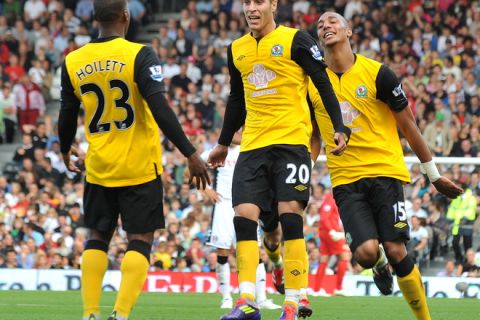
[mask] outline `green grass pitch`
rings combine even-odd
[[[81,300],[79,291],[60,292],[42,291],[0,291],[0,320],[81,320]],[[217,320],[225,311],[219,309],[220,296],[215,294],[184,294],[162,293],[142,293],[137,305],[129,319],[134,320]],[[414,319],[404,300],[397,297],[342,297],[316,298],[312,297],[311,301],[315,312],[310,319],[329,320],[402,320]],[[467,320],[480,319],[480,301],[476,299],[428,299],[433,320]],[[108,292],[103,294],[102,303],[102,320],[106,319],[112,308],[116,294]],[[263,310],[262,315],[262,320],[277,320],[280,314],[279,310]],[[277,295],[271,295],[276,303],[281,303],[283,296]]]

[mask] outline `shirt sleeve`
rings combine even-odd
[[[168,104],[163,94],[165,91],[164,80],[161,63],[151,47],[145,46],[140,50],[135,59],[134,80],[137,83],[140,93],[147,103],[157,124],[166,136],[180,151],[186,157],[192,155],[196,150],[184,133],[178,120],[175,114]]]
[[[230,94],[227,102],[222,130],[219,139],[219,144],[229,146],[236,131],[238,131],[245,122],[246,112],[244,90],[241,74],[234,64],[233,59],[232,48],[229,44],[227,55],[228,65],[230,76]]]
[[[295,35],[292,43],[291,56],[296,63],[303,68],[305,72],[309,75],[319,93],[323,103],[333,125],[335,132],[341,132],[347,134],[347,141],[350,136],[351,130],[343,124],[340,106],[329,79],[326,70],[326,65],[322,55],[314,39],[309,34],[304,31],[298,31]]]
[[[376,81],[377,95],[377,99],[382,101],[388,105],[392,111],[397,112],[401,111],[408,106],[408,101],[402,87],[401,83],[395,74],[390,68],[385,65],[382,65],[377,75]]]
[[[161,63],[152,48],[145,46],[138,52],[135,60],[134,73],[134,80],[137,84],[141,94],[145,99],[152,95],[160,92],[162,93],[166,91],[163,80],[164,79],[162,70]]]
[[[67,153],[70,149],[75,137],[77,128],[77,119],[80,107],[80,102],[76,96],[66,66],[65,61],[62,65],[61,76],[61,99],[60,104],[61,104],[58,122],[58,129],[60,144],[61,153]]]

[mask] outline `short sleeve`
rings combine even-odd
[[[134,77],[140,91],[144,99],[154,94],[161,92],[165,92],[165,88],[163,80],[164,79],[163,74],[161,63],[152,48],[145,46],[139,52],[135,60],[135,71]]]
[[[401,111],[408,106],[408,101],[405,93],[399,80],[395,74],[390,68],[385,65],[382,65],[377,75],[376,82],[377,94],[377,98],[385,103],[390,107],[392,111],[397,112]]]
[[[324,63],[324,59],[313,37],[304,31],[298,31],[295,35],[292,42],[291,56],[294,61],[303,68],[307,73],[311,72],[310,68],[318,68],[318,66],[325,68],[328,66]]]

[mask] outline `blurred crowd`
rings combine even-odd
[[[46,104],[58,107],[60,66],[65,55],[88,42],[98,34],[92,17],[92,1],[27,0],[23,1],[0,0],[0,120],[0,135],[4,143],[11,143],[16,135],[21,135],[21,143],[0,177],[0,267],[16,268],[78,268],[88,231],[83,228],[83,177],[67,172],[61,158],[56,130],[56,112],[46,112]],[[333,0],[329,1],[279,0],[277,20],[281,24],[307,30],[316,38],[316,22],[322,12],[333,9],[348,18],[354,32],[351,39],[355,52],[389,64],[401,79],[418,124],[430,148],[436,156],[477,157],[480,150],[480,47],[477,41],[480,37],[480,1],[426,0],[397,1],[377,0]],[[201,152],[213,147],[217,141],[230,88],[226,58],[228,44],[247,32],[241,1],[237,0],[188,1],[178,15],[161,26],[150,44],[162,62],[169,103],[190,139]],[[480,276],[480,249],[473,239],[479,231],[477,208],[480,186],[478,166],[457,164],[440,166],[441,172],[460,184],[468,191],[452,202],[441,196],[421,173],[418,165],[409,164],[412,181],[406,188],[406,213],[412,229],[410,253],[422,267],[428,267],[431,261],[443,261],[453,269],[448,275]],[[170,142],[163,139],[166,230],[157,230],[151,257],[151,270],[198,271],[215,271],[216,253],[204,244],[208,237],[213,205],[205,195],[188,185],[184,174],[186,161]],[[312,175],[312,195],[305,219],[305,231],[313,274],[318,264],[318,210],[330,186],[328,171],[323,163],[317,163]],[[129,39],[151,18],[146,14],[154,1],[129,0],[135,30],[129,33]],[[118,269],[126,249],[125,233],[119,228],[112,241],[109,253],[111,269]],[[76,143],[86,151],[84,119],[80,117]],[[403,138],[405,155],[413,154]],[[360,272],[353,261],[350,272]],[[235,269],[233,254],[229,264]]]

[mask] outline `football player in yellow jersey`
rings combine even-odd
[[[417,319],[431,320],[421,277],[419,271],[407,254],[405,243],[409,237],[409,230],[405,209],[403,185],[411,180],[405,164],[397,130],[397,125],[422,163],[422,169],[439,192],[453,199],[464,191],[445,177],[440,176],[429,150],[417,126],[400,83],[392,70],[378,62],[353,53],[349,40],[352,33],[347,21],[339,14],[332,12],[326,12],[318,20],[317,31],[320,42],[324,49],[328,75],[342,107],[343,121],[352,131],[348,149],[342,157],[333,157],[327,152],[336,146],[330,136],[332,129],[331,124],[327,121],[323,103],[314,90],[308,94],[314,106],[316,121],[326,144],[328,165],[331,177],[334,195],[346,233],[346,239],[356,260],[363,268],[373,268],[375,284],[383,294],[391,294],[393,289],[393,279],[389,268],[388,261],[396,274],[399,287]]]
[[[86,135],[89,146],[85,161],[86,175],[84,199],[85,215],[85,226],[92,230],[81,260],[82,279],[83,319],[100,320],[100,300],[102,280],[108,265],[107,250],[120,214],[123,228],[127,232],[128,246],[121,267],[122,278],[116,302],[110,320],[127,320],[143,286],[147,275],[154,230],[165,227],[162,201],[163,195],[161,178],[162,166],[159,126],[167,138],[171,140],[188,159],[191,181],[195,179],[198,188],[210,182],[205,165],[183,132],[174,113],[169,107],[164,96],[163,76],[159,60],[151,48],[124,40],[130,19],[126,0],[94,0],[95,19],[99,22],[100,37],[68,55],[62,67],[62,98],[58,127],[62,153],[64,161],[70,171],[80,171],[70,157],[76,150],[72,147],[77,127],[77,117],[81,103],[85,111]]]
[[[278,213],[284,239],[284,253],[285,301],[280,319],[285,320],[295,319],[300,298],[300,290],[307,282],[306,248],[303,233],[303,211],[309,198],[311,160],[308,148],[311,134],[311,120],[309,108],[305,98],[307,93],[308,75],[312,78],[335,128],[332,137],[338,144],[331,152],[338,155],[344,151],[350,131],[342,122],[339,105],[325,71],[326,66],[314,39],[304,31],[275,25],[274,14],[277,8],[277,0],[243,0],[243,10],[251,32],[233,42],[228,49],[228,63],[231,79],[231,90],[226,109],[225,118],[218,146],[211,152],[208,162],[213,167],[223,165],[234,133],[244,124],[240,153],[234,172],[232,191],[232,203],[235,209],[234,226],[236,234],[240,297],[230,313],[222,317],[223,320],[237,320],[260,319],[260,314],[255,302],[255,272],[259,259],[257,245],[257,223],[261,211],[268,212],[273,201],[278,201]]]

